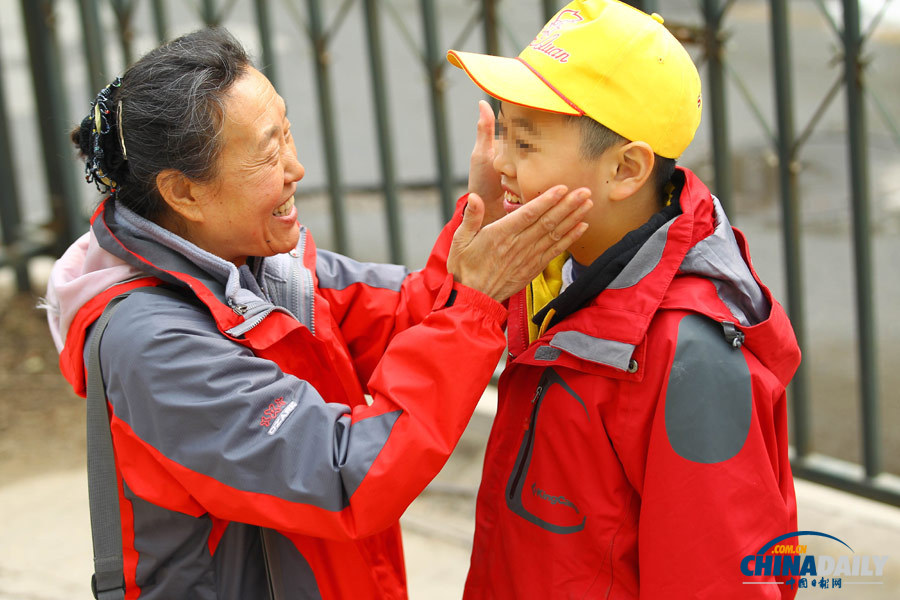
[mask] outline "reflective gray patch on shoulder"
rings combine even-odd
[[[575,356],[589,361],[614,367],[623,370],[627,370],[636,346],[627,343],[595,337],[576,331],[563,331],[554,335],[550,342],[550,346],[557,348]]]
[[[403,281],[409,273],[405,266],[397,265],[359,262],[339,254],[324,250],[319,250],[317,254],[316,273],[319,279],[319,287],[329,289],[342,290],[356,283],[362,283],[372,287],[399,291]]]
[[[743,447],[749,431],[752,407],[752,384],[749,368],[741,350],[734,348],[725,340],[720,327],[715,321],[698,315],[687,315],[679,324],[676,350],[665,395],[665,419],[667,436],[672,447],[679,456],[694,462],[709,464],[722,462],[735,456]]]

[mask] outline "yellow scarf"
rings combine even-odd
[[[546,330],[555,313],[553,309],[548,312],[540,326],[536,325],[532,320],[533,316],[546,306],[549,302],[559,295],[562,284],[562,269],[570,255],[567,251],[552,260],[542,273],[537,276],[526,288],[526,303],[529,343],[535,342]]]

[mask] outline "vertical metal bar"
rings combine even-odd
[[[113,9],[118,25],[117,30],[122,51],[125,69],[133,63],[133,54],[131,46],[134,34],[131,24],[131,20],[134,6],[133,0],[116,0],[112,2]]]
[[[482,0],[482,7],[485,48],[485,52],[490,55],[499,55],[499,51],[498,24],[496,11],[497,5],[497,0]],[[487,98],[495,112],[499,109],[499,100],[492,97]]]
[[[724,46],[722,42],[720,0],[703,0],[703,11],[705,23],[705,44],[707,60],[708,93],[704,95],[708,98],[711,112],[712,156],[714,170],[714,191],[733,223],[736,219],[731,210],[732,183],[727,124],[727,116],[725,92],[725,75],[723,63]]]
[[[385,197],[389,242],[391,261],[399,264],[404,262],[404,251],[393,156],[393,147],[389,116],[389,105],[387,97],[385,73],[383,67],[383,56],[380,31],[380,24],[377,0],[364,0],[365,20],[373,95],[376,114],[376,122],[383,190]]]
[[[483,22],[484,32],[485,48],[486,54],[497,55],[499,52],[499,42],[497,28],[497,17],[496,10],[497,0],[482,0]]]
[[[103,39],[101,24],[96,0],[79,0],[79,6],[88,71],[88,90],[94,94],[107,85],[106,67],[101,40]]]
[[[332,222],[335,248],[338,252],[348,253],[348,242],[346,231],[343,190],[341,180],[337,135],[335,125],[328,68],[329,56],[327,50],[327,38],[324,33],[321,13],[318,0],[308,0],[309,24],[310,38],[315,58],[315,72],[319,110],[321,118],[321,131],[326,160],[326,167],[331,203]]]
[[[262,59],[262,71],[277,90],[276,72],[276,61],[271,42],[272,36],[272,32],[269,5],[269,0],[255,0],[256,15],[261,47]]]
[[[446,83],[444,78],[443,57],[440,53],[434,0],[420,0],[424,31],[425,57],[430,86],[431,109],[435,140],[436,157],[443,222],[448,221],[452,216],[455,204],[452,190],[450,157],[444,100],[444,90]]]
[[[81,210],[72,170],[70,144],[66,134],[70,127],[61,76],[59,51],[54,28],[54,13],[52,0],[21,0],[22,12],[29,51],[32,79],[35,96],[43,155],[43,165],[48,187],[50,205],[53,211],[56,237],[55,250],[61,254],[70,243],[86,230],[87,222]]]
[[[557,4],[555,0],[542,0],[542,9],[545,22],[550,20],[558,11]]]
[[[845,83],[847,104],[848,150],[849,155],[854,257],[856,276],[856,292],[859,345],[859,355],[863,456],[866,475],[871,478],[881,472],[880,439],[878,420],[877,358],[875,349],[874,318],[871,269],[869,182],[863,80],[862,43],[858,0],[843,0],[843,29]]]
[[[164,42],[168,39],[168,21],[163,0],[152,0],[151,4],[155,31],[160,44]]]
[[[201,17],[206,25],[211,27],[218,25],[218,18],[215,4],[215,0],[202,0],[201,9],[202,12]]]
[[[30,289],[30,282],[26,263],[18,250],[18,244],[22,238],[21,223],[21,215],[18,203],[16,172],[11,147],[6,108],[6,97],[3,83],[2,70],[2,63],[0,63],[0,239],[14,268],[15,272],[18,291],[24,292]]]
[[[793,116],[794,104],[791,82],[791,60],[787,0],[770,0],[777,128],[778,173],[783,223],[783,239],[788,311],[795,334],[802,351],[806,353],[806,316],[802,280],[802,252],[799,203],[797,184],[796,142]],[[807,355],[791,381],[792,439],[798,457],[803,458],[810,453],[809,430]]]
[[[656,0],[626,0],[626,4],[627,3],[644,12],[649,14],[656,11],[657,6]]]

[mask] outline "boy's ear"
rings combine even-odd
[[[156,178],[157,189],[166,204],[171,211],[187,222],[203,222],[203,213],[201,199],[197,197],[197,190],[195,185],[188,177],[178,170],[167,169],[160,172]]]
[[[618,162],[615,178],[615,184],[610,191],[609,198],[614,201],[629,198],[642,188],[652,174],[655,164],[655,155],[651,147],[646,142],[638,141],[624,144],[616,150]]]

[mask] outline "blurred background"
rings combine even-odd
[[[17,518],[17,511],[32,510],[74,488],[71,519],[87,519],[80,500],[84,461],[83,404],[63,383],[42,317],[34,308],[53,258],[86,229],[88,217],[99,199],[93,185],[86,185],[67,133],[86,113],[95,94],[139,56],[165,40],[207,25],[224,25],[241,40],[287,102],[305,175],[297,194],[299,219],[311,229],[319,245],[360,259],[422,266],[432,243],[464,187],[481,91],[443,58],[448,48],[515,56],[564,2],[545,0],[0,0],[0,520],[0,598],[70,598],[58,589],[25,584],[20,536],[75,543],[72,557],[84,552],[85,523],[62,535]],[[900,506],[900,131],[900,3],[881,0],[635,0],[640,9],[659,12],[692,55],[704,80],[704,115],[694,143],[678,162],[696,171],[722,201],[734,224],[748,235],[755,268],[788,310],[805,357],[791,390],[790,423],[795,477],[877,501],[874,511]],[[491,412],[489,397],[474,419],[458,457],[406,518],[405,527],[461,548],[463,577],[470,514]],[[448,514],[461,501],[460,529]]]

